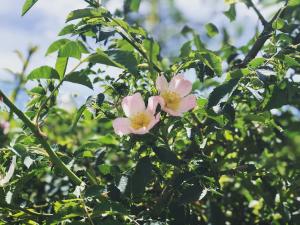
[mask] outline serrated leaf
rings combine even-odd
[[[84,61],[87,61],[93,64],[97,64],[97,63],[106,65],[116,67],[121,68],[123,69],[124,67],[112,59],[104,52],[100,50],[97,50],[97,53],[92,54]]]
[[[78,71],[70,73],[70,74],[65,77],[65,81],[66,81],[83,85],[92,89],[93,89],[93,84],[91,82],[89,76],[88,78],[89,73],[87,71],[83,70],[82,71]]]
[[[207,107],[210,108],[219,104],[223,97],[224,97],[227,95],[231,95],[237,86],[238,82],[239,82],[240,78],[234,78],[222,84],[214,89],[209,96],[208,101]]]
[[[265,60],[264,58],[256,58],[252,60],[251,60],[248,65],[253,69],[255,69],[259,67],[264,64]]]
[[[72,57],[78,59],[82,58],[81,57],[82,50],[81,48],[76,41],[69,41],[69,42],[62,46],[59,51],[59,57]]]
[[[66,70],[68,62],[68,57],[57,57],[56,61],[55,68],[57,71],[61,79],[64,77]]]
[[[59,32],[58,36],[62,36],[67,34],[71,34],[74,30],[75,29],[75,25],[74,24],[70,24],[66,26]]]
[[[47,50],[46,55],[48,55],[59,50],[63,46],[70,42],[70,40],[68,39],[60,39],[54,42],[49,46]]]
[[[146,187],[152,177],[152,165],[150,160],[148,157],[144,157],[139,160],[136,166],[134,173],[130,179],[130,180],[126,188],[126,192],[129,193],[130,193],[134,196],[144,193]]]
[[[41,67],[34,69],[27,77],[28,80],[45,79],[60,79],[60,77],[57,71],[53,68],[49,66],[41,66]]]
[[[126,68],[129,72],[138,76],[137,61],[133,53],[129,51],[115,50],[111,50],[113,51],[108,51],[107,53],[112,60],[123,67],[124,68]]]
[[[78,109],[74,118],[73,119],[72,124],[70,130],[74,130],[76,127],[78,122],[86,108],[86,105],[85,104],[83,105]]]
[[[181,163],[180,162],[176,154],[172,151],[166,148],[160,147],[153,147],[153,149],[155,153],[160,160],[165,163],[171,164],[177,166]]]
[[[283,28],[285,24],[283,19],[279,18],[275,20],[272,24],[272,28],[276,30],[276,29],[279,30]]]
[[[199,56],[205,65],[206,65],[218,75],[220,76],[222,73],[222,62],[221,58],[212,52],[208,51],[204,52],[205,51],[201,52],[197,52],[199,53]]]
[[[78,19],[86,17],[98,17],[102,16],[103,13],[108,12],[103,8],[96,8],[98,9],[92,8],[87,8],[83,9],[80,9],[72,11],[67,17],[66,23],[72,20]]]
[[[26,0],[24,4],[22,10],[22,14],[20,15],[24,16],[32,7],[38,0]]]

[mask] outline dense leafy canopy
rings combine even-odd
[[[197,30],[185,25],[181,35],[187,39],[176,55],[169,56],[161,54],[166,45],[163,40],[157,41],[144,28],[144,21],[134,16],[143,0],[124,0],[124,11],[110,12],[96,0],[86,0],[86,8],[74,10],[66,18],[66,25],[59,33],[60,37],[51,44],[45,55],[57,54],[55,65],[39,67],[28,73],[27,66],[36,49],[32,47],[25,58],[23,71],[14,74],[18,83],[10,98],[0,90],[1,109],[0,116],[0,224],[91,224],[116,225],[209,224],[213,225],[272,224],[299,224],[300,218],[300,66],[300,0],[258,1],[260,5],[270,4],[279,9],[271,18],[265,17],[251,0],[226,0],[229,9],[223,13],[231,22],[236,20],[236,4],[245,4],[258,15],[259,28],[253,38],[240,47],[232,46],[226,28],[221,29],[209,21],[203,30],[208,39],[222,35],[220,48],[216,51],[209,50]],[[197,108],[181,117],[173,117],[162,112],[160,121],[148,134],[119,136],[114,133],[112,122],[115,118],[124,116],[120,103],[125,96],[140,92],[145,99],[157,94],[154,81],[162,73],[170,80],[175,74],[194,71],[196,75],[193,85],[193,92],[197,97]],[[58,93],[65,81],[103,90],[88,98],[85,104],[72,112],[58,106]],[[35,81],[35,87],[25,90],[30,97],[25,110],[21,111],[14,104],[18,94],[27,81]],[[43,4],[35,0],[26,0],[23,9],[23,15],[35,4]],[[111,67],[117,69],[117,76],[110,76]]]

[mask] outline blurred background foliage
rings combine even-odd
[[[32,122],[34,129],[12,115],[16,110],[5,101],[0,106],[0,174],[5,175],[12,163],[12,157],[17,155],[17,165],[11,179],[0,188],[0,224],[101,224],[105,225],[132,224],[156,225],[167,224],[177,225],[190,224],[232,225],[253,224],[300,224],[300,115],[299,111],[300,31],[300,0],[283,1],[265,0],[253,2],[249,0],[226,0],[227,10],[221,15],[213,13],[205,22],[191,22],[181,14],[173,0],[163,1],[128,0],[122,1],[123,9],[110,12],[104,8],[109,1],[86,0],[87,8],[73,11],[67,16],[67,23],[45,54],[57,54],[55,65],[39,67],[32,71],[27,71],[28,64],[38,48],[32,45],[25,54],[16,52],[24,65],[20,72],[9,71],[15,78],[17,85],[9,99],[14,104],[21,91],[27,92],[29,99],[23,112]],[[193,91],[198,97],[196,109],[181,118],[171,117],[163,114],[160,122],[149,134],[119,137],[114,134],[111,121],[122,114],[119,102],[127,95],[139,92],[146,98],[156,93],[154,82],[159,73],[164,73],[168,79],[180,72],[192,75]],[[64,82],[70,82],[91,88],[100,87],[99,93],[86,99],[86,103],[75,109],[66,105],[58,105],[58,91]],[[241,3],[257,14],[257,25],[254,35],[244,39],[241,45],[234,44],[234,39],[249,31],[246,21],[236,21],[236,11]],[[50,143],[50,148],[86,185],[81,185],[65,173],[66,171],[56,165],[42,141]],[[23,9],[23,15],[33,6],[42,2],[26,0]],[[217,25],[212,22],[214,16],[228,21]],[[28,88],[25,84],[33,80],[33,87]],[[215,0],[216,8],[221,0]],[[236,26],[238,22],[244,26]]]

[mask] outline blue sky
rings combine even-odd
[[[16,70],[20,70],[20,64],[14,52],[13,51],[17,49],[24,52],[29,44],[39,45],[39,50],[33,59],[30,70],[35,67],[48,64],[53,65],[56,56],[45,57],[44,54],[48,46],[54,41],[58,39],[57,34],[64,25],[66,16],[72,9],[82,8],[86,5],[83,0],[52,0],[50,1],[40,0],[30,12],[23,17],[20,16],[23,0],[1,0],[0,15],[0,88],[4,87],[3,82],[1,85],[1,80],[12,80],[1,68],[10,68]],[[254,12],[246,7],[242,4],[238,4],[237,9],[237,21],[230,25],[228,18],[221,15],[228,7],[223,0],[175,0],[178,7],[188,20],[191,25],[198,26],[209,22],[213,22],[217,25],[224,26],[231,26],[235,28],[231,30],[233,36],[237,32],[236,27],[244,28],[245,31],[240,38],[232,40],[233,44],[240,45],[251,38],[254,33],[254,28],[257,24],[257,18]],[[75,88],[78,86],[69,84],[62,87],[60,95],[80,94],[79,102],[83,101],[89,95],[94,93],[85,87]],[[122,7],[123,0],[110,0],[108,6],[111,11]],[[140,11],[146,12],[150,9],[148,1],[143,1]],[[266,9],[266,14],[270,14],[274,11],[274,7]],[[4,91],[7,92],[10,87],[6,83]]]

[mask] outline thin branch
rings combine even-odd
[[[131,35],[127,33],[118,22],[114,18],[110,18],[113,22],[117,24],[126,34],[125,34],[120,30],[116,29],[117,32],[133,47],[149,62],[149,66],[151,67],[152,65],[154,69],[159,73],[161,73],[162,72],[160,68],[148,57],[146,52],[142,48],[138,46],[134,40],[132,40],[127,36]]]
[[[66,75],[65,76],[57,85],[53,90],[49,96],[42,102],[38,110],[35,121],[36,121],[36,124],[37,128],[42,135],[42,133],[40,129],[39,123],[40,115],[42,111],[46,106],[47,102],[51,99],[58,90],[68,76],[69,75],[77,69],[83,62],[84,61],[80,61],[70,72]]]
[[[253,8],[253,9],[256,13],[258,17],[263,25],[263,26],[267,26],[268,23],[261,13],[252,1],[253,0],[248,0],[247,3],[248,6],[252,8]]]
[[[271,33],[275,30],[272,27],[272,23],[278,18],[286,7],[286,4],[285,6],[278,10],[271,20],[265,25],[263,30],[261,34],[258,37],[256,41],[248,53],[245,57],[243,61],[238,65],[237,66],[238,68],[242,68],[246,67],[249,62],[256,57],[258,53],[262,48],[267,40],[271,37]]]
[[[39,130],[21,110],[16,107],[4,93],[0,89],[0,99],[3,99],[4,104],[8,106],[10,110],[14,112],[19,118],[31,131],[43,148],[45,149],[49,156],[51,162],[55,165],[59,167],[76,185],[80,185],[83,183],[80,178],[69,169],[53,150],[45,138],[40,132]]]

